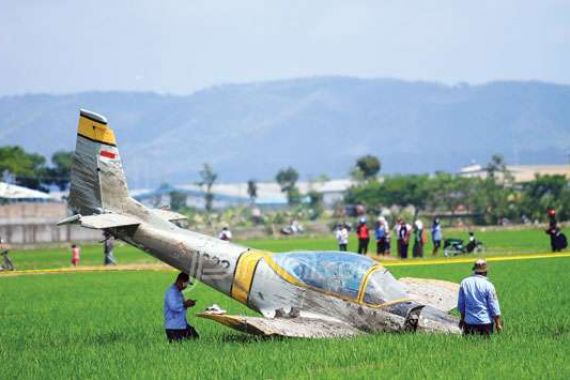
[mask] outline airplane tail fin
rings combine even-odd
[[[118,213],[122,212],[125,201],[129,196],[127,184],[113,130],[108,126],[106,118],[93,112],[81,109],[78,126],[76,148],[74,153],[71,171],[71,181],[69,203],[70,207],[73,211],[82,215],[101,214],[109,211]]]

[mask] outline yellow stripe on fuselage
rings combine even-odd
[[[272,270],[280,277],[284,280],[291,284],[304,288],[312,288],[304,283],[300,281],[276,263],[270,255],[264,257],[265,261]]]
[[[244,253],[240,256],[237,263],[231,291],[231,296],[240,302],[247,305],[249,295],[251,288],[256,267],[259,261],[264,257],[268,256],[269,252],[251,250]]]
[[[78,130],[78,134],[91,140],[102,143],[115,146],[116,145],[116,141],[114,133],[112,129],[106,125],[100,122],[92,120],[83,116],[79,118]]]

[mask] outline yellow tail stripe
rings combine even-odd
[[[115,136],[113,130],[106,125],[102,123],[89,119],[83,116],[79,117],[78,134],[91,140],[102,143],[110,145],[116,145],[116,141]]]
[[[240,256],[237,263],[233,282],[231,290],[231,296],[238,301],[247,305],[248,298],[251,288],[255,269],[259,261],[264,257],[268,256],[267,252],[251,250],[244,253]]]

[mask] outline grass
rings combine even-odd
[[[157,377],[180,378],[397,378],[560,378],[569,378],[570,302],[567,291],[570,287],[570,258],[536,260],[492,263],[491,278],[498,290],[505,322],[505,332],[489,340],[433,335],[415,335],[381,334],[350,339],[324,340],[282,339],[260,339],[235,332],[213,322],[196,318],[192,314],[213,303],[218,303],[232,313],[250,312],[243,306],[200,284],[188,291],[190,297],[199,300],[189,318],[201,335],[201,340],[172,345],[166,344],[162,323],[163,293],[174,277],[170,272],[110,272],[0,277],[0,378],[150,378]],[[469,274],[469,264],[452,264],[391,268],[397,276],[429,277],[457,281]]]
[[[548,237],[542,229],[482,230],[477,231],[476,237],[485,243],[487,256],[545,252],[550,249]],[[333,234],[322,236],[310,236],[288,237],[277,239],[254,240],[238,241],[238,243],[254,248],[278,252],[303,249],[312,250],[337,250],[337,245]],[[51,248],[22,251],[14,250],[9,254],[17,270],[36,269],[59,268],[70,267],[71,248]],[[126,244],[118,243],[115,248],[115,255],[119,263],[124,264],[155,263],[156,259]],[[81,266],[102,265],[103,259],[102,246],[86,245],[81,248]],[[458,237],[467,240],[467,232],[458,230],[451,230],[446,232],[445,237]],[[355,250],[357,243],[355,236],[351,236],[348,250]],[[430,241],[425,248],[425,257],[431,257],[432,246]],[[392,255],[396,253],[395,240],[392,240]],[[371,252],[375,250],[375,243],[371,241],[370,248]],[[565,233],[570,237],[570,230],[566,228]],[[443,255],[440,250],[439,256]],[[409,254],[411,256],[411,246]]]

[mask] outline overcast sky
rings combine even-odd
[[[570,0],[477,0],[388,1],[346,0],[296,0],[282,1],[260,0],[139,0],[135,1],[79,0],[0,0],[0,95],[43,92],[62,93],[92,90],[130,90],[185,94],[216,84],[328,75],[346,75],[362,77],[387,77],[414,80],[479,83],[502,79],[537,80],[570,84]]]

